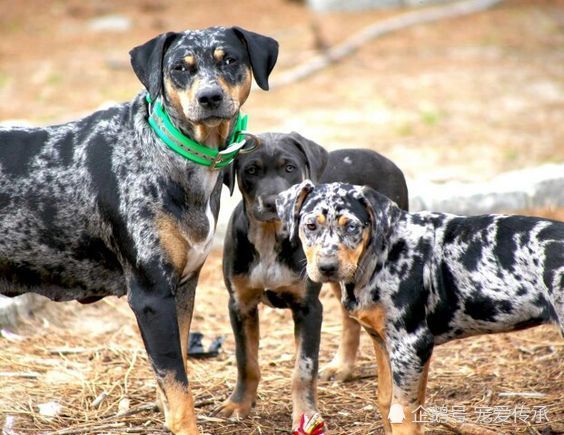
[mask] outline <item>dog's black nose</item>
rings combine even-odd
[[[318,267],[319,271],[324,274],[326,275],[330,275],[336,272],[338,268],[338,263],[334,261],[321,261],[323,262],[319,262]]]
[[[223,99],[223,95],[220,89],[216,88],[209,88],[199,91],[197,95],[196,95],[199,105],[206,109],[217,109],[221,103]]]
[[[276,212],[276,204],[275,202],[277,197],[278,196],[274,195],[263,198],[262,202],[263,208],[265,211],[272,212]]]

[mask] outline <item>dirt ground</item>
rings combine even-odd
[[[411,179],[446,180],[478,180],[505,171],[564,159],[564,0],[507,1],[490,11],[445,22],[416,27],[375,40],[344,61],[304,81],[270,92],[254,91],[244,108],[253,131],[298,131],[331,149],[341,147],[370,147],[392,158]],[[273,36],[281,42],[280,58],[273,77],[317,53],[313,28],[318,28],[324,44],[335,45],[366,25],[401,11],[313,14],[297,2],[248,0],[203,2],[192,0],[89,0],[21,0],[17,2],[0,1],[0,120],[22,119],[38,125],[68,121],[108,103],[128,100],[141,88],[128,64],[128,50],[162,31],[235,24]],[[13,420],[13,433],[162,433],[162,414],[147,409],[119,419],[114,416],[127,397],[130,411],[153,401],[155,384],[127,301],[110,298],[87,307],[72,303],[50,306],[14,332],[19,336],[0,336],[0,424]],[[539,327],[527,331],[455,341],[437,348],[432,361],[427,398],[428,407],[463,407],[467,419],[476,421],[479,409],[520,412],[518,421],[483,420],[484,426],[498,432],[564,433],[564,401],[563,342],[553,327]],[[235,382],[234,346],[227,314],[227,297],[221,277],[221,255],[218,250],[209,257],[198,291],[193,328],[209,337],[226,336],[224,351],[217,359],[191,362],[192,377],[202,431],[211,434],[259,434],[290,433],[290,374],[293,363],[292,320],[288,312],[262,307],[261,369],[263,374],[257,406],[249,419],[234,423],[210,417],[212,408],[227,396]],[[367,337],[363,338],[356,380],[344,385],[322,381],[319,386],[320,408],[333,434],[382,434],[381,418],[375,406],[374,358]],[[321,358],[322,365],[330,360],[339,340],[338,304],[327,294],[322,295],[325,308]],[[96,32],[89,29],[89,19],[110,14],[126,15],[133,25],[127,32]],[[51,401],[62,404],[62,412],[52,420],[39,416],[37,405]],[[536,210],[529,212],[564,220],[563,210]],[[453,433],[443,425],[430,423],[427,433]],[[109,395],[97,409],[91,402],[104,391]]]

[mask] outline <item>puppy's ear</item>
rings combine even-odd
[[[238,168],[238,158],[236,158],[231,165],[229,165],[222,170],[223,180],[223,184],[227,186],[231,197],[233,193],[236,180],[236,176]]]
[[[323,147],[312,141],[302,136],[296,132],[291,132],[288,136],[301,153],[305,156],[306,166],[306,178],[309,178],[316,182],[319,180],[326,166],[328,159],[328,152]]]
[[[372,239],[376,241],[377,249],[387,242],[386,241],[391,231],[392,223],[400,213],[399,207],[392,201],[382,194],[368,186],[364,186],[358,189],[358,199],[367,211],[370,219]]]
[[[168,32],[159,35],[143,44],[134,48],[129,52],[132,68],[139,79],[148,91],[153,102],[162,91],[163,77],[163,58],[167,48],[179,34],[174,32]]]
[[[291,241],[298,237],[298,230],[300,217],[300,213],[303,203],[307,196],[314,188],[314,184],[309,180],[305,180],[298,184],[294,185],[288,189],[280,193],[277,198],[276,203],[277,212],[282,222],[283,231],[288,236]]]
[[[233,31],[246,45],[251,65],[255,81],[263,90],[269,90],[268,78],[277,61],[278,53],[278,42],[272,38],[262,35],[237,27],[232,27]]]

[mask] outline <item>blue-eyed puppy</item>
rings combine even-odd
[[[195,141],[211,155],[226,147],[234,133],[240,108],[249,94],[252,77],[265,89],[279,50],[274,39],[238,28],[214,27],[202,30],[164,33],[130,51],[133,70],[146,88],[130,102],[114,106],[70,123],[42,128],[1,128],[0,136],[0,292],[9,297],[32,291],[56,301],[77,300],[84,303],[93,302],[109,295],[126,295],[136,318],[155,374],[168,428],[176,434],[197,434],[198,430],[186,370],[187,345],[196,286],[200,270],[211,246],[219,209],[222,173],[184,157],[166,142],[149,123],[158,107],[167,113],[166,121],[178,130],[172,145],[182,136],[184,142]]]
[[[288,232],[301,240],[307,259],[307,273],[316,282],[340,282],[343,291],[342,304],[364,327],[373,339],[378,368],[378,401],[387,434],[423,434],[422,424],[413,421],[414,411],[423,404],[430,358],[434,346],[458,338],[479,334],[511,331],[550,322],[555,323],[564,331],[564,223],[533,217],[494,215],[467,217],[431,212],[407,213],[387,198],[370,188],[338,183],[315,185],[307,180],[281,194],[277,202],[278,211]],[[388,419],[390,411],[403,413],[405,421],[391,424]]]

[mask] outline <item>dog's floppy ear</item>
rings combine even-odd
[[[280,193],[276,200],[276,206],[278,215],[282,222],[282,228],[290,240],[294,240],[298,235],[298,232],[300,213],[303,203],[309,193],[314,189],[314,185],[311,180],[305,180],[298,184],[294,185],[288,189]]]
[[[392,201],[368,186],[364,186],[358,189],[358,199],[366,210],[370,218],[371,228],[372,240],[376,241],[376,249],[381,249],[382,245],[385,244],[390,232],[393,220],[400,212],[399,207]]]
[[[246,45],[253,73],[256,83],[264,90],[269,90],[268,78],[277,61],[278,53],[278,42],[272,38],[249,31],[239,27],[232,27],[233,31]]]
[[[158,97],[162,90],[163,76],[163,58],[167,48],[170,44],[179,34],[175,32],[168,32],[159,35],[143,44],[132,49],[129,53],[132,67],[135,73],[141,82],[149,92],[150,96],[153,101]]]
[[[296,132],[290,132],[288,135],[292,142],[305,157],[306,163],[306,178],[309,178],[316,182],[319,180],[327,164],[328,158],[328,152],[323,147],[312,141],[302,136]]]
[[[223,180],[223,184],[227,186],[229,190],[230,195],[232,197],[235,185],[238,166],[238,159],[236,158],[231,165],[229,165],[222,170]]]

